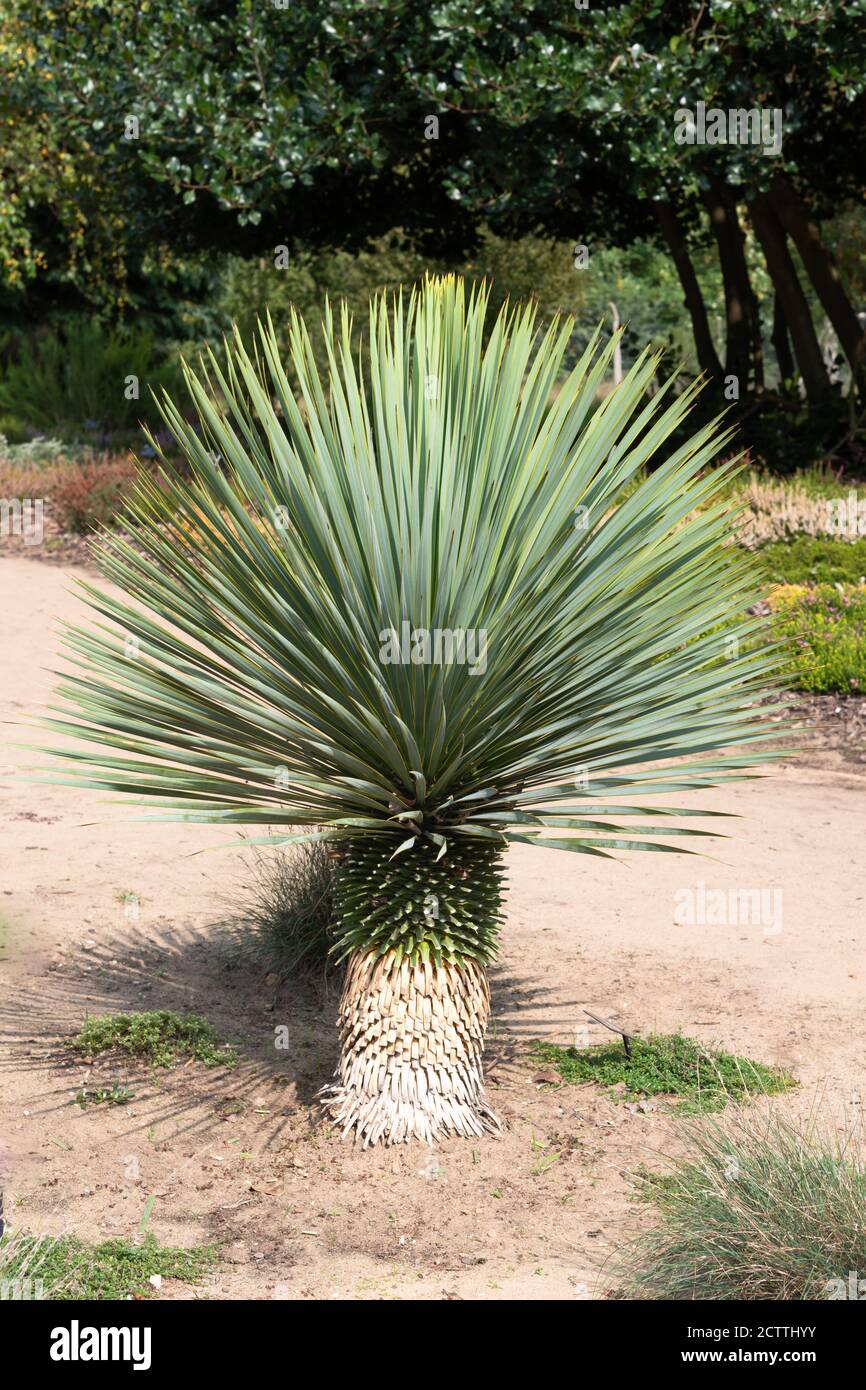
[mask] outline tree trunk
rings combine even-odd
[[[447,853],[439,859],[436,845],[424,840],[394,858],[394,841],[374,838],[352,841],[335,871],[334,895],[338,949],[350,956],[338,1014],[341,1057],[334,1081],[321,1092],[321,1099],[345,1137],[351,1133],[366,1145],[420,1139],[429,1143],[449,1133],[469,1137],[498,1132],[502,1126],[485,1101],[481,1058],[490,1005],[485,963],[494,953],[501,906],[502,855],[497,846],[449,834]]]
[[[776,353],[780,375],[780,386],[794,378],[795,374],[795,366],[790,344],[787,324],[778,292],[774,292],[774,300],[772,340]]]
[[[775,290],[779,297],[791,337],[799,371],[802,377],[808,401],[813,405],[824,404],[830,397],[830,385],[806,298],[798,277],[787,245],[784,231],[775,213],[770,197],[763,193],[754,196],[747,204]]]
[[[417,1138],[429,1143],[449,1133],[473,1138],[500,1131],[501,1125],[484,1100],[481,1058],[490,1006],[486,969],[474,961],[438,966],[429,961],[412,964],[392,952],[382,957],[358,951],[350,959],[340,1006],[338,1024],[343,1052],[335,1080],[323,1093],[323,1101],[345,1136],[351,1132],[367,1146],[381,1141],[387,1145]]]
[[[840,279],[832,254],[822,241],[818,227],[810,217],[797,192],[784,173],[776,171],[771,187],[773,203],[782,226],[791,237],[800,255],[803,264],[855,376],[862,375],[866,358],[866,336]]]
[[[700,370],[721,384],[723,372],[711,335],[706,308],[678,215],[673,203],[665,201],[657,201],[654,205],[661,232],[667,244],[679,276],[684,296],[684,303],[690,315]]]
[[[752,376],[756,386],[762,384],[762,361],[760,327],[755,297],[752,290],[744,248],[745,238],[737,213],[736,201],[730,189],[717,177],[713,177],[704,198],[718,250],[724,288],[726,311],[726,343],[725,374],[736,376],[742,390],[747,392]]]

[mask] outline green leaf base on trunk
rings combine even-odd
[[[496,952],[504,868],[502,849],[489,842],[451,836],[445,855],[438,859],[439,849],[432,841],[420,839],[416,846],[393,857],[397,839],[381,837],[354,840],[340,859],[335,881],[336,954],[341,958],[356,950],[377,955],[392,952],[396,961],[460,964],[466,960],[489,964]]]

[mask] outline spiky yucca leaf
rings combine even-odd
[[[101,539],[101,568],[129,597],[115,597],[84,583],[85,598],[103,620],[95,630],[72,628],[67,642],[82,673],[64,681],[56,730],[90,743],[63,755],[81,767],[76,784],[137,795],[182,820],[286,825],[286,837],[375,842],[385,862],[394,854],[459,857],[472,843],[525,841],[593,854],[667,849],[700,832],[670,822],[698,811],[645,805],[642,797],[723,782],[764,757],[741,748],[765,734],[752,703],[774,659],[745,649],[752,618],[718,632],[755,597],[749,558],[729,544],[729,509],[719,498],[731,464],[708,471],[726,438],[715,424],[702,428],[616,506],[617,499],[688,413],[698,387],[646,397],[659,359],[645,351],[621,384],[593,409],[615,347],[594,340],[553,397],[573,323],[559,320],[540,335],[532,308],[504,309],[484,339],[486,292],[450,277],[429,281],[407,301],[373,300],[363,359],[352,358],[350,321],[325,306],[329,377],[320,381],[305,325],[292,315],[287,370],[270,323],[252,355],[237,338],[222,365],[214,356],[186,381],[201,424],[196,431],[168,398],[162,410],[188,461],[188,476],[164,460],[164,479],[142,478],[131,505],[136,543],[112,534]]]

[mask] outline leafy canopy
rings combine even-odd
[[[649,398],[659,357],[644,351],[621,385],[597,403],[616,343],[595,338],[556,390],[573,324],[559,320],[539,335],[533,307],[505,308],[485,332],[486,290],[449,277],[429,280],[408,299],[372,301],[366,349],[354,360],[349,315],[324,307],[329,380],[320,381],[305,324],[292,313],[287,371],[270,321],[251,356],[238,335],[223,364],[214,356],[186,376],[199,428],[165,396],[162,413],[189,461],[185,477],[166,461],[162,480],[142,477],[130,506],[137,539],[107,534],[100,544],[102,568],[129,597],[82,586],[102,622],[94,630],[71,628],[67,641],[81,673],[64,682],[57,731],[90,741],[63,755],[82,769],[66,780],[144,798],[183,820],[286,826],[277,839],[380,837],[402,853],[420,842],[444,855],[450,840],[531,841],[586,852],[668,848],[653,839],[702,833],[656,823],[703,812],[609,803],[621,793],[675,793],[725,780],[767,754],[719,751],[766,735],[750,703],[773,665],[773,654],[745,650],[757,620],[745,617],[718,631],[754,597],[750,560],[729,544],[730,504],[722,497],[733,463],[707,471],[726,436],[709,424],[644,478],[641,470],[686,416],[699,386],[674,396],[671,381]],[[466,632],[466,660],[443,643],[436,661],[434,634]],[[424,650],[422,629],[432,634],[428,663],[412,659]]]

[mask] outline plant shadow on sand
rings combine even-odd
[[[339,1055],[336,1020],[341,978],[339,971],[295,981],[282,981],[238,946],[237,930],[216,923],[201,929],[183,928],[163,919],[156,923],[125,922],[111,936],[52,958],[47,969],[17,969],[18,980],[0,1000],[0,1068],[31,1075],[33,1086],[27,1100],[30,1113],[46,1122],[66,1108],[83,1083],[97,1088],[118,1083],[131,1088],[136,1102],[123,1111],[130,1134],[171,1120],[177,1133],[192,1135],[218,1129],[230,1116],[252,1109],[259,1118],[258,1137],[265,1150],[298,1135],[299,1123],[308,1133],[328,1119],[315,1097],[333,1074]],[[205,1017],[237,1058],[236,1066],[208,1066],[189,1060],[164,1068],[115,1051],[91,1059],[73,1050],[71,1044],[88,1017],[163,1009]],[[519,979],[501,965],[490,972],[494,1006],[484,1063],[494,1107],[499,1078],[528,1053],[543,1011],[545,1033],[553,1021],[544,1001],[550,992],[543,983]],[[557,1003],[565,1033],[582,1009]]]

